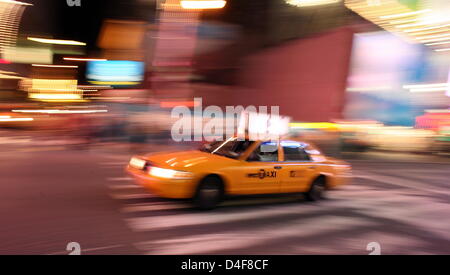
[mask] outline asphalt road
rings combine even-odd
[[[306,202],[299,196],[236,198],[227,201],[216,210],[204,212],[195,210],[185,201],[164,200],[155,197],[133,184],[123,169],[130,156],[127,150],[107,147],[79,150],[64,146],[25,146],[21,143],[13,145],[0,144],[2,150],[0,164],[0,254],[68,254],[67,244],[74,241],[80,244],[82,254],[368,254],[367,245],[373,242],[380,244],[381,254],[450,254],[450,160],[427,158],[408,154],[392,156],[389,152],[353,161],[355,178],[351,184],[328,193],[327,199],[317,203]],[[157,150],[164,147],[156,146],[151,149]]]

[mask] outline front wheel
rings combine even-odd
[[[317,201],[323,198],[324,197],[325,187],[325,182],[324,178],[318,178],[312,183],[310,188],[308,192],[306,193],[305,194],[307,200],[312,201]]]
[[[212,176],[208,176],[201,182],[194,197],[194,203],[197,208],[205,210],[215,208],[218,205],[222,199],[223,195],[222,181],[217,177]]]

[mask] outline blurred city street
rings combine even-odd
[[[35,0],[0,0],[0,254],[39,254],[62,255],[94,254],[209,255],[347,254],[366,255],[391,254],[450,254],[450,0]]]
[[[217,209],[205,212],[193,209],[186,200],[168,200],[157,198],[133,183],[125,173],[124,168],[129,159],[130,153],[126,144],[102,146],[80,149],[59,145],[34,146],[30,141],[16,144],[1,144],[2,158],[0,165],[1,182],[0,186],[1,254],[68,254],[66,247],[69,242],[79,242],[84,254],[369,254],[365,247],[371,242],[380,242],[382,254],[450,254],[450,234],[448,230],[448,222],[450,218],[450,163],[448,158],[399,153],[358,153],[359,159],[347,156],[354,167],[354,178],[351,184],[329,192],[326,200],[313,203],[304,201],[300,195],[251,197],[238,197],[227,200]],[[148,144],[141,148],[148,152],[161,150],[161,146]],[[166,146],[167,151],[174,146]]]

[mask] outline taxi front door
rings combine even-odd
[[[279,145],[276,143],[263,143],[257,147],[250,157],[243,164],[239,170],[240,178],[237,188],[238,186],[239,193],[248,194],[259,194],[276,193],[280,192],[280,187],[281,183],[280,178],[280,171],[281,167],[279,161]]]

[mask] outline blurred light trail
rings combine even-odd
[[[446,87],[450,84],[446,83],[435,83],[431,84],[422,84],[408,85],[404,85],[403,88],[406,89],[411,89],[428,88],[442,87]]]
[[[187,9],[218,9],[222,8],[226,5],[226,1],[204,0],[200,0],[196,1],[181,1],[180,3],[182,8]]]
[[[49,44],[66,45],[74,45],[85,46],[86,44],[87,43],[71,40],[67,40],[51,39],[43,38],[29,37],[26,39],[33,41],[41,43]]]
[[[444,23],[449,21],[448,19],[442,20],[425,20],[417,22],[418,21],[417,19],[413,21],[417,23],[402,24],[394,26],[398,28],[405,28],[421,26],[429,25],[433,25],[441,23]]]
[[[450,41],[442,41],[444,42],[440,42],[428,43],[424,45],[428,46],[441,45],[450,44]]]
[[[294,6],[301,7],[311,6],[322,5],[332,4],[341,2],[341,0],[286,0],[286,3]]]
[[[69,61],[80,61],[84,62],[93,61],[108,61],[107,59],[103,59],[87,58],[75,58],[69,57],[65,57],[62,59]]]
[[[72,65],[54,65],[38,64],[32,64],[33,67],[41,67],[58,68],[78,68],[78,66]]]
[[[106,97],[100,96],[102,97],[88,97],[88,99],[92,99],[95,100],[93,99],[108,100],[128,100],[132,98],[130,97]]]
[[[293,128],[308,129],[337,129],[338,127],[338,125],[334,123],[325,122],[309,123],[300,123],[292,122],[294,123],[289,123],[289,127]]]
[[[11,0],[0,0],[0,3],[7,3],[20,5],[33,6],[33,4],[23,2]]]
[[[408,85],[404,85],[403,88],[405,89],[409,89],[411,93],[431,92],[438,92],[447,91],[449,87],[449,84],[447,83],[437,83],[433,84],[426,84]]]
[[[421,14],[430,12],[433,10],[429,9],[426,9],[422,10],[410,12],[403,13],[397,14],[388,15],[380,16],[380,19],[390,19],[404,17]]]
[[[443,37],[447,38],[444,40],[448,40],[450,35],[450,33],[444,33],[446,34],[432,35],[425,36],[421,36],[414,38],[417,40],[427,40],[437,38],[445,38]]]
[[[127,81],[90,81],[91,83],[101,85],[105,85],[107,84],[120,86],[118,85],[126,85],[124,86],[131,85],[135,85],[139,84],[139,82]]]
[[[428,109],[430,110],[425,110],[425,112],[430,113],[450,113],[450,109]]]
[[[31,118],[1,118],[0,116],[0,122],[13,122],[28,121],[32,121],[35,119]]]
[[[444,49],[437,49],[434,51],[439,52],[443,52],[450,51],[450,48],[446,48]]]
[[[23,77],[17,76],[17,73],[9,72],[0,72],[0,79],[25,79],[25,77]],[[14,75],[11,75],[12,74]]]
[[[448,88],[446,87],[441,87],[439,88],[423,88],[415,89],[411,89],[410,92],[432,92],[447,91]]]
[[[408,33],[413,32],[417,32],[421,31],[437,29],[441,29],[446,28],[450,26],[450,24],[447,24],[443,25],[433,26],[421,28],[409,29],[403,30],[403,31]]]
[[[0,74],[9,74],[18,75],[18,73],[16,72],[10,71],[6,71],[0,70]]]
[[[54,114],[81,114],[100,113],[105,113],[109,111],[107,110],[55,110],[49,109],[51,110],[47,110],[43,109],[45,110],[12,110],[12,112],[19,113],[35,113]]]
[[[78,88],[83,89],[112,89],[112,86],[104,85],[78,85]]]
[[[363,17],[390,32],[396,33],[401,37],[410,42],[424,44],[427,46],[436,46],[442,44],[428,44],[430,43],[448,41],[450,40],[450,18],[448,15],[449,6],[443,2],[435,1],[422,1],[421,10],[414,10],[416,8],[396,0],[394,1],[385,1],[349,0],[345,0],[345,5]]]
[[[160,107],[165,108],[171,108],[179,106],[194,107],[198,106],[198,103],[194,101],[165,101],[167,102],[162,102],[160,103]]]
[[[33,99],[44,100],[51,100],[56,101],[63,100],[61,101],[78,100],[82,100],[82,96],[77,94],[62,94],[44,93],[30,93],[29,96],[29,98]]]
[[[428,43],[434,42],[447,41],[450,39],[448,37],[444,38],[446,37],[442,38],[436,38],[425,40],[420,41],[421,43],[425,43],[425,45]]]
[[[74,105],[68,105],[64,106],[65,108],[70,109],[81,109],[98,108],[105,108],[108,106],[102,105],[78,105],[80,106]]]
[[[370,92],[383,91],[387,91],[393,88],[390,86],[370,86],[368,87],[350,87],[345,90],[348,92]]]

